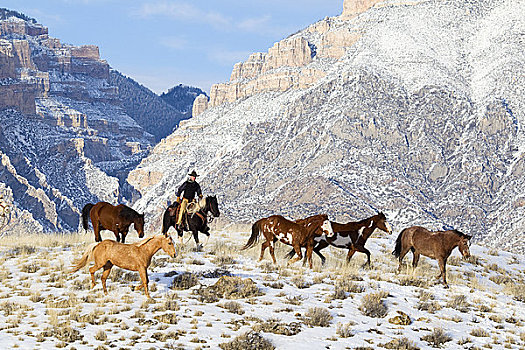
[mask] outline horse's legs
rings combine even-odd
[[[364,246],[358,245],[354,248],[359,252],[365,253],[367,256],[367,261],[365,265],[370,266],[371,261],[370,256],[370,251],[366,248]]]
[[[415,250],[413,252],[413,258],[412,265],[414,269],[417,267],[419,261],[420,255],[420,253]]]
[[[273,241],[270,242],[269,246],[270,254],[275,265],[276,264],[277,264],[274,252],[274,245],[277,240],[274,237]]]
[[[313,251],[313,246],[312,244],[308,244],[306,248],[306,254],[305,254],[309,263],[310,270],[311,269],[313,269],[312,255]]]
[[[89,271],[91,275],[91,288],[94,288],[95,286],[95,279],[94,275],[95,273],[100,267],[95,264],[95,265],[89,268]]]
[[[196,244],[196,247],[197,251],[200,251],[202,247],[199,242],[198,232],[199,231],[195,229],[193,230],[192,231],[193,237]]]
[[[265,249],[270,246],[270,242],[271,241],[267,240],[261,245],[261,251],[260,256],[258,261],[262,261],[264,254]]]
[[[404,257],[408,252],[411,248],[412,247],[402,247],[399,257],[399,263],[398,272],[401,272],[402,266],[402,261]]]
[[[347,262],[348,264],[355,253],[357,251],[353,245],[349,248],[349,249],[346,260]]]
[[[319,242],[313,249],[314,252],[321,258],[322,264],[323,265],[325,264],[326,260],[325,256],[323,254],[322,255],[320,251],[325,248],[328,247],[329,243],[323,240],[324,241]]]
[[[148,278],[147,271],[145,267],[141,267],[139,270],[139,274],[142,282],[142,287],[137,287],[136,290],[139,289],[144,288],[146,297],[149,298],[150,298],[148,287],[149,280]]]
[[[93,221],[93,218],[92,220],[93,227],[94,231],[95,239],[96,242],[100,242],[102,241],[100,233],[101,227],[98,221]]]
[[[122,236],[121,241],[123,243],[125,243],[125,239],[128,232],[127,231],[123,231],[122,233],[121,231],[121,238]]]
[[[438,261],[439,266],[441,274],[436,278],[441,278],[442,276],[444,287],[448,289],[448,285],[446,279],[446,264],[447,258],[439,258]]]
[[[294,250],[297,255],[297,257],[293,258],[288,261],[288,265],[292,264],[302,259],[303,258],[301,250],[301,246],[299,244],[295,243],[293,246]]]
[[[110,272],[113,265],[112,263],[108,261],[103,267],[104,269],[101,279],[104,293],[106,296],[108,293],[106,287],[106,280]]]
[[[117,230],[113,231],[114,234],[116,238],[117,243],[118,242],[120,242],[120,237],[119,232],[120,231]]]

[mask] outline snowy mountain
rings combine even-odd
[[[157,227],[162,210],[190,169],[196,169],[205,192],[219,195],[222,213],[232,221],[250,221],[276,212],[296,218],[322,212],[339,221],[364,218],[381,209],[398,230],[415,223],[434,229],[452,226],[488,243],[522,251],[525,224],[524,141],[525,31],[525,3],[517,0],[465,1],[461,0],[379,1],[346,0],[342,16],[324,19],[277,43],[265,53],[253,53],[247,61],[235,64],[230,82],[214,85],[211,90],[209,109],[181,125],[174,133],[159,143],[127,179],[142,195],[136,206],[151,216],[150,226]]]
[[[79,210],[88,202],[106,201],[113,203],[132,200],[138,194],[126,181],[129,171],[136,167],[152,146],[162,137],[153,126],[169,125],[169,131],[179,122],[184,114],[166,103],[151,91],[111,69],[108,63],[100,58],[98,46],[72,46],[48,35],[48,29],[35,20],[14,11],[0,9],[0,155],[2,159],[0,166],[0,192],[13,207],[14,217],[6,232],[15,232],[21,229],[41,231],[76,230],[79,225]],[[142,104],[134,105],[129,100],[141,98]],[[190,102],[185,110],[192,107]]]

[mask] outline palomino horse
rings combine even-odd
[[[357,222],[350,222],[346,224],[331,222],[332,228],[334,232],[334,236],[318,236],[314,238],[315,244],[313,251],[321,258],[323,265],[327,259],[319,252],[330,245],[339,248],[348,249],[347,262],[349,262],[355,252],[361,252],[367,254],[367,261],[366,265],[370,266],[370,251],[365,246],[366,241],[377,228],[391,234],[391,229],[383,213],[379,213],[371,217]],[[286,256],[290,258],[294,256],[295,251],[291,250]],[[304,219],[295,221],[304,225]]]
[[[291,221],[279,215],[272,216],[258,220],[252,227],[252,233],[248,241],[242,250],[248,249],[256,244],[261,233],[263,234],[266,240],[262,245],[259,261],[263,258],[265,249],[269,247],[271,256],[275,264],[276,260],[274,253],[274,245],[278,240],[288,245],[292,245],[298,257],[289,260],[288,265],[302,259],[301,247],[306,247],[306,257],[309,263],[310,268],[312,268],[312,254],[314,243],[314,236],[319,235],[333,236],[333,232],[326,213],[309,218],[308,224],[304,226]]]
[[[395,250],[392,252],[395,257],[399,258],[399,271],[401,271],[402,261],[405,255],[411,250],[413,254],[413,259],[412,266],[417,268],[420,254],[438,260],[439,267],[441,272],[437,279],[442,278],[445,288],[449,288],[446,279],[446,261],[455,247],[459,249],[464,258],[470,257],[469,246],[469,242],[472,237],[457,230],[438,231],[432,232],[422,227],[416,226],[405,229],[401,232],[396,240]]]
[[[211,222],[212,218],[208,219],[209,212],[215,217],[219,217],[220,213],[216,196],[209,196],[196,203],[197,209],[194,214],[185,213],[183,220],[183,224],[187,222],[189,227],[185,229],[191,231],[198,249],[202,248],[199,242],[198,232],[201,232],[208,236],[211,234],[209,232],[208,221]],[[165,211],[163,215],[163,220],[162,233],[166,235],[171,226],[176,227],[176,223],[178,214],[178,204],[171,204]],[[177,229],[180,240],[182,239],[184,228]]]
[[[94,243],[90,245],[80,259],[74,262],[71,272],[77,271],[91,261],[95,263],[89,270],[91,275],[92,282],[91,287],[94,288],[95,284],[94,273],[101,268],[104,269],[101,279],[104,292],[107,296],[106,280],[113,265],[129,270],[138,271],[142,282],[135,290],[144,288],[146,297],[150,298],[148,287],[148,280],[147,269],[150,264],[153,255],[162,248],[167,254],[174,258],[176,254],[175,248],[171,236],[158,235],[158,236],[149,237],[139,242],[132,244],[125,244],[116,242],[112,240],[105,240],[99,243]]]
[[[115,235],[116,241],[124,243],[127,234],[129,230],[129,226],[133,223],[140,239],[144,236],[144,214],[140,214],[131,208],[122,204],[115,206],[105,202],[99,202],[94,205],[90,203],[86,204],[82,210],[82,219],[83,227],[86,231],[88,228],[88,217],[90,217],[93,226],[96,242],[102,241],[100,231],[104,229],[112,231]],[[119,238],[121,234],[122,239]]]

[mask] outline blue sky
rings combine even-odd
[[[343,0],[206,0],[200,1],[178,0],[1,0],[0,6],[19,11],[35,18],[49,29],[50,36],[58,38],[63,42],[76,45],[91,44],[99,46],[102,58],[107,60],[111,66],[158,93],[180,83],[200,87],[208,92],[212,83],[228,81],[234,63],[245,60],[251,52],[264,52],[276,42],[324,17],[338,15],[342,10]]]

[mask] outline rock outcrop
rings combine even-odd
[[[197,97],[194,101],[192,109],[192,116],[194,117],[199,115],[205,111],[208,107],[208,98],[206,95],[202,94],[198,96]]]
[[[366,11],[376,4],[386,0],[344,0],[342,17],[346,19],[352,18]]]
[[[189,170],[196,168],[205,194],[218,194],[222,217],[252,223],[259,218],[277,213],[299,218],[318,213],[328,213],[331,219],[343,222],[365,218],[383,210],[397,232],[410,225],[423,225],[431,229],[453,227],[499,247],[523,251],[523,233],[525,229],[525,119],[525,48],[523,42],[525,3],[511,0],[453,1],[426,0],[422,1],[386,1],[376,4],[357,16],[327,18],[291,36],[279,48],[298,49],[299,59],[291,62],[283,51],[280,68],[266,69],[269,54],[255,54],[234,68],[231,81],[212,90],[209,109],[184,123],[152,151],[131,174],[130,180],[143,195],[136,206],[159,220],[161,208],[169,201]],[[347,14],[355,13],[373,2],[346,4]],[[297,80],[308,69],[314,70],[311,81],[300,86]],[[315,54],[308,63],[308,49]]]

